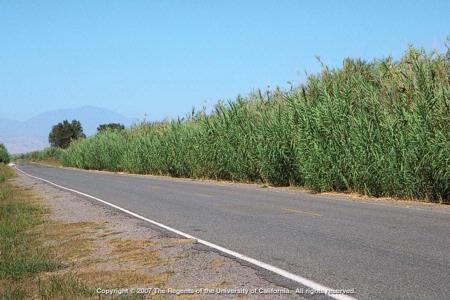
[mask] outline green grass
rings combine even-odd
[[[63,276],[50,276],[50,278],[44,282],[39,284],[38,291],[39,295],[41,299],[73,299],[74,297],[80,299],[87,299],[98,298],[96,295],[95,288],[89,287],[86,283],[82,281],[73,274],[68,274]]]
[[[57,267],[57,263],[48,257],[43,249],[30,247],[34,238],[28,231],[35,226],[42,223],[43,209],[28,202],[20,202],[14,201],[14,194],[10,185],[4,180],[0,184],[0,280],[7,279],[18,280],[35,273],[51,270]],[[0,166],[0,178],[9,178],[12,174],[10,169],[4,166]]]
[[[449,117],[450,97],[450,53],[429,53],[411,47],[398,62],[388,58],[366,62],[356,59],[346,59],[340,69],[324,68],[320,74],[310,76],[305,84],[287,91],[279,90],[255,93],[228,103],[220,102],[212,113],[194,112],[183,119],[140,125],[123,132],[108,131],[73,143],[60,157],[63,165],[89,169],[122,170],[136,173],[157,174],[184,177],[222,179],[284,186],[289,185],[304,186],[316,192],[335,191],[356,192],[372,196],[386,196],[449,203],[450,121]]]
[[[27,234],[27,230],[40,223],[40,216],[42,213],[39,208],[29,204],[23,203],[9,203],[0,207],[0,237],[2,241],[0,248],[3,256],[0,260],[0,279],[20,279],[31,274],[52,270],[57,267],[57,263],[47,257],[46,253],[38,250],[40,249],[31,249],[27,246],[32,242],[32,236]]]
[[[46,211],[38,204],[30,199],[34,196],[27,190],[12,186],[7,180],[14,175],[13,170],[1,163],[0,166],[0,190],[0,299],[4,300],[31,299],[38,295],[40,299],[69,299],[80,298],[87,299],[95,296],[95,289],[89,287],[73,274],[59,275],[52,275],[48,278],[42,280],[39,276],[43,272],[58,271],[60,264],[59,260],[55,259],[46,246],[39,238],[39,234],[34,230],[43,224]]]
[[[58,267],[58,262],[50,258],[44,247],[35,247],[34,236],[30,230],[43,222],[44,209],[26,200],[18,195],[12,186],[6,180],[13,176],[14,172],[7,166],[0,164],[0,299],[27,299],[28,297],[25,286],[15,285],[19,282],[28,278],[32,278],[36,273],[54,270]]]

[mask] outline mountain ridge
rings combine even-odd
[[[6,118],[0,118],[0,142],[5,144],[8,150],[13,154],[39,150],[49,146],[48,141],[48,134],[50,133],[52,126],[66,119],[70,121],[74,119],[79,120],[82,124],[84,133],[88,136],[94,134],[98,125],[106,123],[120,123],[128,127],[137,122],[136,119],[126,117],[121,114],[108,109],[92,106],[82,106],[75,108],[52,110],[40,113],[24,121],[20,121]]]

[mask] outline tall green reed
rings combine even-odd
[[[398,62],[390,58],[368,62],[347,58],[340,69],[324,68],[320,74],[310,76],[306,83],[288,91],[277,90],[264,93],[257,92],[230,102],[219,102],[212,113],[201,111],[177,120],[143,124],[122,132],[109,131],[73,143],[62,155],[63,164],[82,168],[105,169],[186,177],[224,179],[248,182],[263,182],[275,185],[301,185],[316,191],[352,191],[375,196],[392,196],[410,199],[449,202],[450,122],[449,118],[450,96],[450,53],[428,53],[411,47]]]

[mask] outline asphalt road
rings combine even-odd
[[[261,188],[255,185],[221,184],[148,176],[138,176],[57,168],[20,163],[18,167],[26,172],[64,186],[92,195],[156,221],[203,239],[307,278],[334,289],[355,288],[357,293],[353,297],[360,299],[450,299],[450,208],[444,206],[406,204],[395,202],[357,200],[342,196],[320,195],[276,189]]]

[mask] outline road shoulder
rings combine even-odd
[[[142,288],[146,287],[159,288],[166,292],[169,288],[183,290],[206,288],[211,289],[226,289],[240,291],[259,288],[279,290],[283,288],[260,277],[255,269],[243,265],[231,258],[226,257],[202,247],[191,240],[174,236],[152,227],[138,220],[93,203],[86,199],[19,174],[13,180],[13,184],[25,189],[32,189],[49,209],[47,215],[46,242],[60,245],[58,255],[65,267],[44,275],[62,277],[74,274],[91,288],[108,291],[112,288]],[[195,295],[200,298],[219,298],[242,297],[242,294],[219,294]],[[258,294],[257,298],[298,298],[291,295]]]

